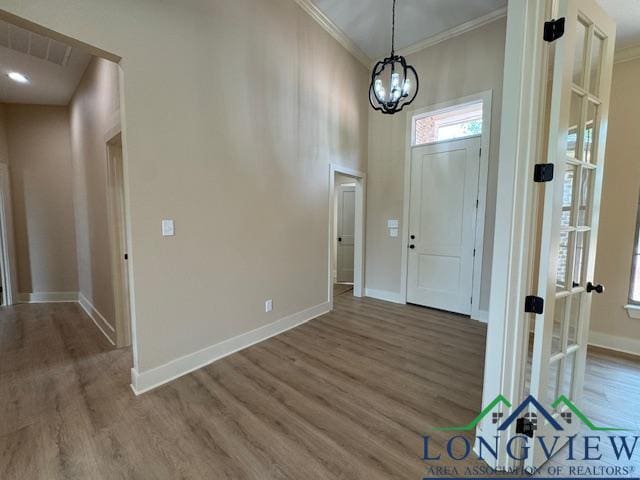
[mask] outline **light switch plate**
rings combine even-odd
[[[273,301],[270,299],[269,299],[265,301],[265,312],[271,312],[273,309]]]
[[[398,237],[399,233],[399,230],[396,228],[391,228],[390,227],[389,232],[390,237]]]
[[[174,221],[171,219],[163,219],[162,222],[162,235],[165,236],[174,236],[175,234]]]
[[[388,219],[387,224],[387,228],[392,229],[398,229],[399,227],[399,221],[396,219]]]

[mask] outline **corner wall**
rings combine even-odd
[[[640,354],[640,319],[630,318],[623,307],[628,303],[632,255],[635,233],[640,181],[640,136],[638,132],[638,120],[640,116],[640,59],[614,64],[606,155],[595,274],[595,282],[603,284],[606,288],[605,295],[594,295],[592,303],[590,343]]]
[[[118,66],[112,62],[94,57],[87,68],[70,103],[70,133],[73,170],[74,203],[76,215],[76,233],[79,293],[81,302],[100,322],[109,324],[102,329],[115,341],[115,306],[111,266],[111,251],[107,207],[107,134],[120,120],[119,78]]]
[[[18,285],[13,288],[27,299],[48,299],[73,300],[78,287],[71,173],[71,155],[69,139],[69,118],[67,107],[10,104],[4,106],[4,115],[11,182],[16,260]]]

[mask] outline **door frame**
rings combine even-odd
[[[131,345],[132,337],[132,312],[130,280],[130,268],[123,269],[122,265],[121,252],[129,252],[129,232],[127,218],[127,205],[125,183],[125,166],[123,138],[120,123],[116,120],[115,124],[104,136],[105,141],[107,168],[107,184],[106,189],[108,226],[111,257],[111,269],[114,298],[116,347],[121,348]],[[120,179],[114,169],[110,150],[114,144],[119,144],[122,152]],[[118,205],[119,200],[114,192],[121,188],[123,204],[119,210]],[[129,286],[125,289],[125,280]]]
[[[329,207],[328,262],[328,302],[333,310],[333,266],[336,260],[336,253],[333,248],[333,240],[335,236],[335,220],[337,212],[337,201],[335,182],[337,173],[353,178],[356,185],[355,193],[354,240],[354,281],[353,296],[358,297],[364,296],[364,259],[365,231],[366,173],[336,164],[329,164]]]
[[[412,121],[415,116],[476,102],[481,100],[483,104],[483,122],[481,138],[481,149],[478,185],[478,206],[476,214],[476,225],[474,242],[476,253],[474,260],[472,284],[472,298],[479,300],[472,303],[471,310],[471,318],[487,323],[489,311],[479,309],[479,304],[482,274],[482,262],[484,254],[484,236],[486,216],[486,204],[488,180],[488,172],[490,153],[491,121],[493,89],[480,92],[409,111],[407,114],[404,171],[403,198],[402,235],[401,277],[400,298],[402,303],[407,303],[408,247],[409,242],[409,224],[411,173],[411,166],[413,127]]]
[[[4,303],[0,300],[0,305],[8,306],[14,304],[16,299],[14,288],[17,284],[16,267],[14,261],[15,257],[13,224],[12,217],[12,202],[10,184],[10,174],[8,165],[0,162],[0,267],[0,274],[2,281]]]

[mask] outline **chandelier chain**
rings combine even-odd
[[[392,17],[392,43],[391,56],[394,56],[395,52],[395,16],[396,0],[393,0]]]

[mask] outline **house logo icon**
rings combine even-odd
[[[505,409],[511,409],[512,405],[504,396],[499,395],[475,418],[466,425],[449,427],[436,428],[437,431],[473,431],[484,418],[491,415],[493,425],[499,425],[497,431],[503,431],[508,430],[512,424],[516,423],[516,432],[532,437],[542,422],[546,421],[556,431],[566,430],[559,421],[560,417],[568,426],[579,419],[590,431],[627,431],[621,428],[596,426],[574,403],[562,394],[552,403],[551,407],[554,411],[559,412],[559,418],[554,416],[532,395],[527,396],[512,412],[508,417],[504,419],[504,413],[498,410],[501,406]]]

